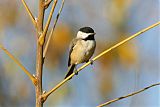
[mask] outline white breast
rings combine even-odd
[[[94,40],[88,40],[86,41],[82,40],[82,44],[86,51],[90,51],[91,49],[95,48],[96,43],[95,42]]]
[[[93,54],[96,46],[96,42],[93,40],[88,40],[86,41],[82,41],[82,44],[84,48],[84,53],[87,60],[90,59],[90,58]]]
[[[93,54],[96,46],[96,42],[93,40],[86,40],[88,41],[82,40],[78,40],[80,41],[77,41],[76,45],[75,45],[71,54],[71,63],[77,64],[85,62],[89,60]]]

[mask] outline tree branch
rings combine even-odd
[[[101,53],[92,59],[92,61],[94,61],[101,57],[112,50],[120,46],[130,40],[134,38],[147,31],[154,27],[159,25],[160,23],[160,22],[158,22],[140,31],[125,39],[118,43],[106,50]],[[65,79],[63,80],[52,89],[49,91],[45,93],[41,96],[41,99],[45,101],[51,93],[52,93],[60,87],[65,83],[72,77],[76,74],[75,73],[74,71],[72,74]],[[79,72],[87,66],[93,62],[90,61],[88,62],[79,68],[78,67],[77,72]]]
[[[30,18],[32,21],[33,25],[37,28],[37,25],[34,17],[32,13],[28,7],[25,1],[23,0],[21,0],[27,12],[30,17]]]
[[[50,4],[53,0],[49,0],[45,1],[44,6],[46,10],[48,8]]]
[[[51,38],[53,34],[55,28],[58,20],[63,8],[65,0],[62,0],[62,3],[58,13],[54,22],[54,24],[49,35],[46,45],[44,49],[43,56],[43,58],[45,58],[48,48]]]
[[[132,93],[125,96],[120,97],[109,101],[105,103],[99,105],[96,107],[102,107],[110,104],[117,101],[130,97],[140,93],[150,88],[160,85],[160,83],[155,83],[157,84],[153,84],[138,91]]]
[[[39,40],[37,40],[37,46],[36,61],[36,70],[37,84],[35,88],[36,94],[36,107],[43,107],[43,103],[40,98],[40,97],[42,94],[42,78],[43,62],[43,43],[42,46],[39,42]],[[43,25],[44,19],[45,9],[44,4],[45,0],[39,0],[39,7],[38,12],[39,10],[38,15],[37,24],[37,28],[38,34],[37,34],[39,38],[40,38],[43,31]]]
[[[35,77],[31,74],[30,73],[20,62],[20,61],[13,56],[10,52],[1,45],[0,44],[0,49],[2,49],[14,62],[25,72],[35,86],[37,83],[37,81]]]
[[[39,42],[41,45],[44,44],[45,38],[50,24],[52,17],[54,11],[57,3],[57,0],[54,0],[54,2],[51,9],[47,22],[43,32],[40,37],[39,40]]]

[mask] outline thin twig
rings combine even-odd
[[[37,83],[37,81],[35,77],[22,65],[19,60],[14,57],[10,52],[1,45],[0,44],[0,49],[2,49],[14,62],[25,72],[35,86]]]
[[[45,1],[44,6],[46,10],[48,8],[50,4],[53,0],[49,0]]]
[[[47,22],[43,32],[40,37],[39,40],[39,41],[41,45],[44,44],[45,38],[50,24],[52,17],[54,11],[58,0],[54,0],[54,2],[51,9]]]
[[[28,7],[25,1],[23,0],[21,0],[27,12],[30,17],[30,18],[32,21],[33,25],[37,28],[36,22],[34,17],[32,13]]]
[[[160,85],[160,83],[155,83],[157,84],[153,84],[138,91],[132,93],[125,96],[124,96],[117,98],[114,99],[106,102],[106,103],[101,104],[96,107],[102,107],[110,104],[117,101],[130,97],[140,93],[150,88]]]
[[[51,38],[53,34],[55,28],[58,20],[63,8],[65,0],[62,0],[62,3],[58,13],[54,22],[54,24],[49,35],[46,45],[44,49],[43,56],[43,58],[45,58],[48,48]]]
[[[118,47],[132,39],[149,30],[154,27],[159,25],[160,23],[160,22],[158,22],[140,31],[125,39],[118,43],[106,50],[101,53],[92,59],[92,61],[94,61],[101,57],[112,50]],[[59,88],[60,87],[65,83],[72,77],[76,74],[75,73],[74,71],[72,74],[65,79],[63,80],[53,88],[49,91],[42,95],[41,98],[42,99],[45,101],[49,95]],[[78,69],[77,68],[77,72],[81,71],[83,69],[87,66],[93,62],[90,61],[88,62],[82,66]]]

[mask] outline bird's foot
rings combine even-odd
[[[76,68],[74,72],[76,76],[77,74],[78,76],[78,72]]]
[[[91,65],[93,65],[93,62],[95,62],[91,59],[89,60]]]
[[[87,60],[86,63],[89,62],[90,62],[90,63],[92,66],[94,61],[91,59],[89,60]]]

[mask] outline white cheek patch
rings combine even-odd
[[[79,31],[78,30],[77,37],[77,38],[81,38],[84,39],[90,35],[91,34],[93,33],[86,33]]]

